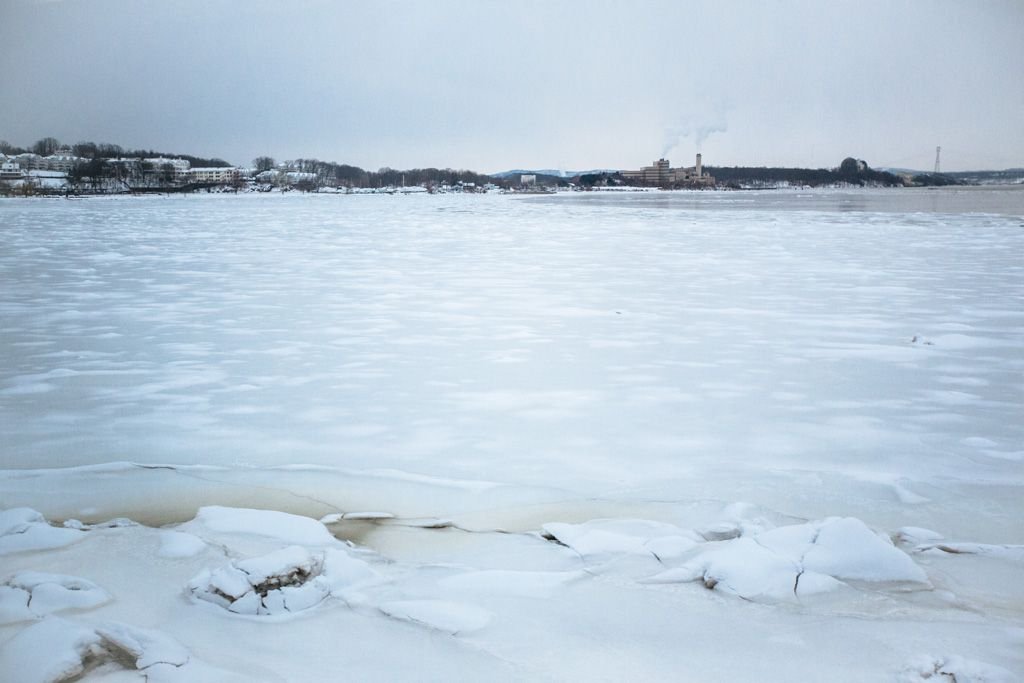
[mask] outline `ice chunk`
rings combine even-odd
[[[176,641],[161,632],[129,626],[120,623],[110,622],[97,627],[96,632],[108,643],[129,655],[135,662],[137,668],[144,669],[158,663],[163,663],[178,667],[182,666],[188,662],[190,658],[188,651]]]
[[[649,577],[646,581],[653,583],[703,581],[704,586],[752,600],[765,601],[785,601],[841,588],[846,580],[927,584],[927,575],[908,555],[895,547],[888,538],[872,532],[859,520],[852,518],[830,518],[823,521],[784,526],[749,537],[741,537],[716,544],[680,566]]]
[[[803,556],[802,562],[804,569],[834,576],[839,579],[860,580],[877,582],[898,581],[927,583],[927,575],[908,555],[895,547],[887,537],[874,533],[860,520],[853,518],[831,518],[820,525],[816,539]],[[768,532],[762,536],[767,536],[774,532]]]
[[[215,506],[201,507],[195,518],[179,527],[179,531],[186,531],[202,537],[204,530],[232,534],[247,534],[273,538],[290,543],[313,546],[333,545],[338,542],[321,522],[307,517],[277,511]]]
[[[51,549],[65,546],[82,539],[85,535],[82,531],[51,526],[38,511],[28,508],[14,508],[0,511],[0,555],[26,551]]]
[[[397,619],[414,622],[455,635],[468,633],[480,630],[488,624],[492,615],[484,609],[464,603],[439,600],[405,600],[387,602],[380,605],[380,610],[387,615]]]
[[[238,614],[265,615],[295,612],[307,609],[323,601],[331,593],[331,581],[322,576],[324,557],[300,546],[290,546],[265,555],[236,562],[212,571],[205,570],[193,578],[187,585],[188,592],[197,599],[213,603]]]

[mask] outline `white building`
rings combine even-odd
[[[172,171],[174,180],[181,180],[187,177],[190,172],[190,164],[187,160],[171,158],[156,157],[143,159],[143,163],[149,165],[150,172],[155,173],[162,173],[169,164]]]
[[[237,168],[233,167],[210,167],[208,168],[192,168],[189,173],[191,180],[197,183],[231,184],[237,181],[239,177],[239,172]]]
[[[22,178],[23,174],[20,166],[16,161],[7,160],[0,163],[0,180],[13,180]]]
[[[83,160],[71,154],[62,154],[58,153],[43,158],[42,161],[45,166],[44,170],[55,171],[66,173],[70,172],[76,163]]]

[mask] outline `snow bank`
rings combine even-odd
[[[140,628],[117,622],[106,622],[93,627],[51,616],[22,630],[0,648],[0,680],[22,683],[59,683],[92,673],[98,677],[115,676],[117,671],[136,670],[147,680],[156,683],[162,681],[186,683],[217,683],[223,681],[239,682],[243,680],[231,673],[208,665],[196,659],[179,643],[162,632]]]

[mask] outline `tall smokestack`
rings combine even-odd
[[[697,152],[696,157],[695,174],[699,179],[702,175],[702,161],[701,154]]]

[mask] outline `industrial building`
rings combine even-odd
[[[661,158],[653,162],[651,166],[647,166],[637,170],[622,170],[621,174],[625,180],[642,185],[661,187],[691,186],[706,187],[715,185],[715,178],[703,172],[701,154],[697,153],[695,167],[671,169],[669,160]]]

